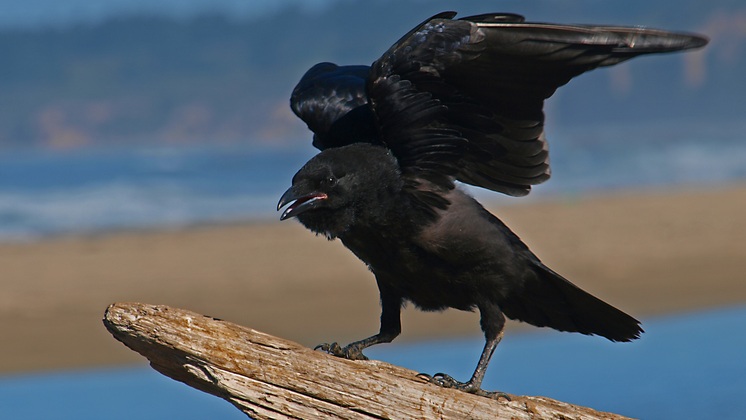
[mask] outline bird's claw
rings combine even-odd
[[[324,343],[320,344],[315,347],[314,346],[314,350],[320,350],[327,353],[339,356],[341,352],[341,348],[337,342],[332,342],[334,343]]]
[[[470,382],[459,382],[449,375],[444,373],[437,373],[432,375],[421,373],[416,376],[430,383],[446,388],[456,389],[465,392],[497,400],[500,398],[504,398],[509,401],[512,401],[509,395],[503,392],[492,392],[484,390]]]
[[[442,373],[438,373],[431,375],[423,373],[420,373],[416,376],[427,381],[433,384],[448,388],[457,388],[457,384],[465,385],[457,381],[449,375]]]
[[[340,357],[351,360],[368,360],[368,358],[363,354],[361,349],[354,345],[356,343],[353,343],[343,348],[336,342],[331,343],[324,343],[316,346],[313,350],[320,350],[335,356]]]

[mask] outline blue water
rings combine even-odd
[[[135,419],[234,419],[247,418],[230,404],[208,394],[197,391],[143,366],[127,368],[104,369],[70,372],[22,375],[0,378],[0,418],[24,420],[59,419],[81,420],[90,419],[128,420]]]
[[[644,321],[646,333],[635,343],[611,343],[600,338],[553,332],[531,333],[508,335],[498,347],[483,384],[485,389],[497,389],[516,394],[545,396],[644,419],[741,419],[746,411],[746,326],[746,307],[736,307]],[[142,366],[123,369],[106,369],[77,372],[0,377],[0,417],[11,419],[164,419],[246,418],[228,403],[160,375],[148,367]],[[464,381],[471,374],[483,344],[481,337],[472,339],[381,345],[367,350],[368,356],[427,373],[445,371]]]
[[[26,239],[65,233],[88,233],[105,230],[133,228],[174,227],[203,223],[274,217],[276,201],[289,184],[291,177],[313,153],[310,148],[297,152],[266,150],[240,146],[220,147],[191,146],[185,147],[87,150],[66,152],[28,151],[11,152],[0,156],[0,240]]]
[[[278,198],[289,185],[292,176],[314,152],[307,139],[299,139],[297,151],[266,149],[240,145],[213,147],[202,146],[85,150],[62,152],[36,151],[7,151],[0,155],[0,241],[35,238],[64,233],[85,233],[117,229],[188,226],[196,223],[267,219],[276,219],[275,206]],[[549,127],[553,175],[551,180],[537,187],[530,197],[553,195],[575,195],[614,189],[680,186],[707,187],[746,180],[746,123],[736,121],[729,123],[676,122],[629,125],[584,126],[580,129]],[[492,192],[474,191],[482,199],[502,198],[505,203],[516,201]]]

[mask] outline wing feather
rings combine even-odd
[[[613,65],[640,55],[684,50],[704,46],[708,40],[697,35],[634,27],[571,25],[526,22],[522,16],[511,14],[486,14],[454,20],[455,12],[444,12],[425,21],[406,34],[370,66],[339,66],[323,62],[307,72],[293,92],[291,106],[294,112],[305,121],[314,133],[314,145],[322,149],[363,141],[386,145],[397,158],[411,190],[420,195],[423,203],[439,202],[423,191],[442,191],[452,188],[454,179],[470,184],[516,196],[528,194],[532,186],[544,181],[550,177],[549,155],[544,129],[543,103],[558,88],[580,74],[598,67]]]

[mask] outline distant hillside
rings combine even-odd
[[[304,125],[293,117],[287,106],[289,93],[306,68],[319,61],[368,64],[408,29],[435,12],[454,8],[454,2],[391,1],[343,1],[319,14],[286,11],[261,20],[233,20],[221,15],[205,16],[185,21],[160,17],[132,17],[109,21],[100,25],[51,30],[7,30],[0,33],[0,147],[41,146],[63,148],[87,145],[156,142],[251,142],[280,145],[306,135]],[[712,37],[712,44],[703,52],[639,59],[610,70],[597,71],[572,82],[570,89],[561,89],[548,105],[549,116],[558,124],[608,120],[742,118],[746,107],[746,23],[746,7],[735,1],[630,2],[614,5],[589,1],[552,1],[522,2],[505,0],[498,5],[504,11],[524,12],[532,20],[580,23],[640,24],[673,29],[703,32]],[[489,11],[474,1],[458,3],[462,15]]]

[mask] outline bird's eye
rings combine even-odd
[[[323,183],[327,186],[334,186],[337,184],[338,180],[336,177],[332,176],[328,176],[324,181]]]

